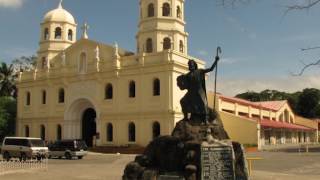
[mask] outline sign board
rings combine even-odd
[[[202,145],[201,148],[201,180],[235,180],[234,166],[233,159],[233,152],[232,147],[228,146],[206,146]]]

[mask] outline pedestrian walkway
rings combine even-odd
[[[0,176],[12,173],[23,172],[27,172],[35,170],[38,171],[48,171],[48,159],[43,159],[39,161],[40,160],[33,159],[24,161],[16,160],[18,159],[14,159],[9,161],[4,160],[0,160]]]
[[[266,151],[270,151],[287,152],[304,152],[308,150],[310,152],[320,152],[320,144],[316,143],[318,144],[283,144],[273,145],[263,146],[262,145],[261,150]]]

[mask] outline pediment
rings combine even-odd
[[[81,54],[85,53],[87,58],[87,63],[89,64],[97,62],[97,58],[98,56],[100,61],[106,61],[104,62],[112,61],[115,55],[115,48],[113,45],[109,45],[95,41],[87,39],[80,39],[75,43],[62,52],[61,52],[54,58],[50,62],[53,68],[69,67],[73,67],[78,66],[79,59],[81,55]],[[127,56],[135,54],[133,53],[120,48],[118,48],[118,53],[120,57]],[[97,52],[97,46],[99,50],[98,54]]]

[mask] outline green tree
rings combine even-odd
[[[255,102],[262,101],[270,101],[281,100],[285,100],[289,99],[291,95],[285,92],[281,92],[276,90],[271,90],[267,89],[267,90],[262,91],[259,93],[252,91],[248,91],[248,92],[236,95],[236,97],[243,99],[244,99]]]
[[[12,64],[10,65],[5,64],[7,63],[2,62],[0,65],[0,96],[15,96],[16,92],[15,80],[16,78],[17,77]]]
[[[12,62],[13,65],[15,70],[18,71],[28,71],[34,69],[36,65],[37,60],[37,56],[33,55],[31,56],[23,56],[19,58],[14,59]]]
[[[301,94],[301,92],[299,91],[297,92],[293,92],[295,93],[288,94],[288,96],[287,100],[290,106],[297,115],[298,113],[298,101]]]
[[[236,95],[237,98],[239,98],[247,100],[254,102],[256,102],[261,101],[259,93],[253,92],[254,91],[250,91]]]
[[[16,120],[16,115],[17,111],[16,108],[17,104],[15,99],[12,97],[0,97],[0,141],[6,136],[11,136],[15,134]]]
[[[298,114],[304,117],[309,118],[315,118],[320,117],[320,104],[319,106],[320,98],[320,90],[312,88],[307,88],[309,89],[304,89],[300,96],[299,95],[297,107]]]

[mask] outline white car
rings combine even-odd
[[[39,138],[19,137],[6,137],[3,142],[1,150],[1,153],[4,159],[8,161],[12,158],[18,158],[25,161],[27,159],[35,158],[39,160],[43,158],[47,158],[48,156],[48,146],[47,148],[44,142],[44,141]]]

